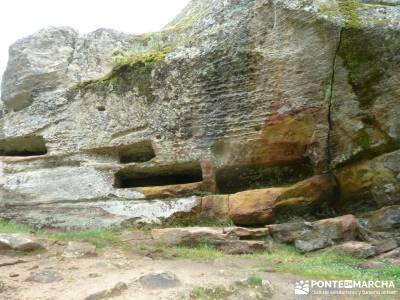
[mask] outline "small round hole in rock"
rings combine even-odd
[[[98,111],[105,111],[106,110],[105,106],[101,105],[102,106],[98,106],[96,107]]]

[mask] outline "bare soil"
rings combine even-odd
[[[109,290],[122,281],[128,287],[115,295],[90,299],[141,300],[180,299],[197,300],[191,294],[194,288],[202,287],[209,288],[220,286],[228,287],[238,281],[243,281],[252,276],[269,281],[273,288],[273,293],[268,299],[288,300],[293,299],[305,299],[294,295],[295,282],[304,278],[290,274],[276,272],[274,268],[267,268],[258,261],[237,255],[225,255],[213,260],[200,262],[177,257],[170,259],[163,258],[154,251],[138,251],[146,245],[146,236],[141,237],[136,234],[125,237],[129,240],[128,249],[118,246],[100,249],[97,256],[85,258],[68,258],[61,256],[67,244],[61,242],[47,241],[45,245],[47,250],[40,253],[24,254],[12,252],[8,253],[0,253],[0,300],[83,300],[89,296],[105,290]],[[145,289],[138,280],[143,276],[157,271],[171,272],[177,277],[181,284],[177,287],[165,289]],[[57,271],[63,279],[57,282],[45,283],[26,281],[32,272],[45,272],[48,271]],[[329,298],[322,298],[322,296],[313,296],[306,299],[349,299],[338,296]],[[377,299],[377,298],[360,298],[351,299]],[[253,299],[245,297],[239,300]]]
[[[46,300],[83,299],[88,296],[105,289],[110,289],[119,282],[124,282],[129,287],[118,296],[109,297],[116,300],[129,299],[190,299],[189,295],[194,287],[208,287],[231,284],[236,281],[244,280],[250,276],[256,275],[271,282],[274,287],[274,295],[272,299],[294,299],[293,291],[296,277],[291,275],[265,272],[260,272],[258,266],[247,259],[240,258],[240,256],[225,256],[210,262],[197,262],[179,259],[173,260],[161,259],[132,254],[117,248],[107,248],[96,257],[86,258],[65,258],[58,254],[55,250],[40,254],[19,256],[8,254],[0,256],[0,281],[3,286],[0,295],[0,299],[15,300]],[[178,287],[169,289],[153,290],[144,289],[138,280],[141,276],[157,271],[169,271],[176,275],[182,284]],[[25,282],[31,272],[50,271],[58,271],[64,279],[62,281],[51,283]],[[11,264],[19,260],[25,261],[6,266],[7,262]]]

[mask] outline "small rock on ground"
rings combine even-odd
[[[227,241],[216,242],[215,244],[216,248],[225,253],[226,254],[236,255],[245,254],[251,254],[259,252],[263,252],[268,250],[266,243],[262,241],[255,241],[235,240],[225,240]]]
[[[117,296],[121,294],[123,290],[125,290],[128,288],[125,282],[117,282],[112,288],[100,291],[92,294],[84,298],[84,300],[98,300]]]
[[[70,258],[77,258],[92,257],[97,256],[96,250],[96,246],[92,244],[85,242],[74,241],[70,241],[67,246],[62,255],[63,257]]]
[[[35,241],[27,237],[23,236],[19,234],[0,234],[0,250],[9,250],[26,251],[26,252],[38,250],[38,249],[43,248],[42,245]]]
[[[44,271],[42,272],[32,272],[26,280],[26,281],[42,283],[50,283],[57,282],[63,280],[62,276],[58,272],[54,271]]]
[[[165,289],[172,288],[176,287],[180,285],[180,281],[177,279],[175,275],[169,272],[158,272],[142,276],[139,280],[139,281],[144,288],[149,289]]]
[[[372,245],[364,242],[353,241],[349,241],[338,245],[327,248],[328,251],[332,250],[341,252],[350,255],[361,258],[367,258],[372,257],[377,255],[378,253],[376,249],[377,248]]]
[[[386,253],[380,255],[379,257],[382,258],[386,259],[395,258],[400,258],[400,247],[398,248],[397,248]]]

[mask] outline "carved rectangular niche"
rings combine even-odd
[[[308,161],[301,161],[290,165],[276,166],[273,167],[264,165],[225,166],[217,170],[216,175],[216,181],[218,189],[220,193],[234,193],[250,189],[265,188],[275,186],[280,186],[293,183],[305,179],[313,174],[313,169]]]
[[[142,167],[133,166],[124,168],[115,174],[115,187],[120,188],[148,187],[153,186],[160,186],[201,182],[202,180],[202,170],[199,162],[186,162],[180,163],[160,166]]]
[[[44,155],[48,152],[43,137],[39,136],[29,136],[27,137],[10,138],[8,139],[0,140],[0,156],[33,156]]]
[[[148,141],[144,141],[124,146],[119,149],[118,153],[119,155],[119,159],[121,163],[144,162],[148,161],[155,157],[156,156],[152,146],[151,141],[147,140]]]

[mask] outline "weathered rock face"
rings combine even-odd
[[[283,215],[283,210],[286,210],[286,214],[292,217],[298,216],[299,212],[303,214],[311,210],[316,210],[318,205],[322,202],[329,202],[333,196],[333,185],[329,177],[318,175],[288,187],[273,188],[253,190],[237,193],[229,196],[229,216],[236,224],[245,225],[256,225],[270,223],[274,220],[277,214]]]
[[[400,55],[400,7],[398,2],[361,1],[263,0],[228,1],[194,0],[174,21],[158,33],[139,36],[101,29],[84,36],[69,28],[47,28],[11,45],[9,65],[3,78],[0,120],[0,216],[53,227],[78,227],[105,226],[127,222],[161,222],[174,216],[205,209],[207,214],[220,218],[232,211],[231,198],[244,191],[258,189],[285,189],[318,174],[329,178],[328,197],[310,187],[285,198],[285,205],[317,202],[328,211],[342,209],[352,213],[352,204],[364,211],[398,203],[399,175],[398,149],[400,141]],[[262,216],[259,223],[281,220],[275,201],[273,219]],[[208,203],[201,200],[204,193],[233,195],[208,198]],[[260,203],[268,203],[269,195],[260,197]],[[338,190],[334,188],[335,176],[338,180]]]
[[[400,151],[395,151],[369,160],[364,160],[339,169],[335,173],[340,188],[341,194],[338,204],[338,208],[342,211],[365,211],[400,203],[400,183],[399,179],[400,169]]]
[[[391,238],[394,238],[400,241],[400,205],[385,207],[376,211],[369,212],[361,215],[359,221],[360,225],[364,231],[364,235],[371,239],[375,240],[379,240]]]
[[[321,220],[314,222],[299,222],[268,225],[267,227],[274,238],[285,243],[294,243],[297,249],[303,252],[308,252],[334,245],[343,241],[350,241],[355,239],[357,231],[357,219],[352,215],[346,215],[340,217]]]

